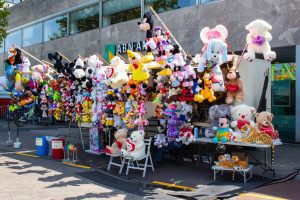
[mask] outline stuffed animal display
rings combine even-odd
[[[269,31],[272,30],[272,26],[265,21],[263,20],[258,19],[250,23],[245,27],[249,32],[246,39],[247,45],[247,53],[244,54],[244,58],[248,61],[253,61],[255,58],[255,53],[258,53],[263,54],[265,60],[269,61],[273,61],[276,57],[276,53],[273,51],[271,51],[270,43],[268,43],[272,40],[272,36]]]

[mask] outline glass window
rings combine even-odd
[[[65,15],[66,16],[62,16],[51,19],[44,22],[44,41],[48,41],[63,37],[67,35],[67,16]]]
[[[215,1],[217,0],[200,0],[200,4],[207,4]]]
[[[22,38],[22,46],[24,47],[40,43],[42,42],[42,23],[40,23],[23,29]]]
[[[131,1],[125,0],[110,0],[108,1],[104,1],[103,4],[103,10],[102,14],[103,14],[102,20],[103,18],[102,25],[104,27],[109,26],[109,25],[118,23],[138,18],[140,18],[141,14],[141,4],[140,0],[129,0]]]
[[[99,28],[99,6],[97,3],[96,5],[90,6],[80,10],[70,13],[70,33],[71,35],[74,34],[90,30],[94,29]]]
[[[21,47],[21,30],[20,30],[13,32],[8,34],[8,35],[5,40],[5,51],[8,51],[13,45],[14,44],[15,44],[20,47]]]
[[[196,0],[145,0],[145,10],[149,10],[149,7],[152,6],[155,11],[159,13],[172,10],[181,8],[190,6],[192,5],[196,5]]]

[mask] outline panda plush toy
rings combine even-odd
[[[84,63],[83,59],[79,58],[75,61],[75,64],[72,73],[76,80],[83,89],[88,88],[88,89],[92,88],[92,78],[86,76],[86,70],[84,68],[85,63]]]

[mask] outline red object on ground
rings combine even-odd
[[[62,138],[58,138],[60,139],[52,139],[52,159],[64,159],[64,152],[65,140]]]

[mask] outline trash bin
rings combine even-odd
[[[36,152],[37,156],[48,156],[49,153],[48,142],[45,136],[40,136],[42,137],[36,137]]]
[[[57,159],[61,160],[64,159],[64,150],[65,140],[62,138],[55,138],[57,139],[52,139],[52,159]]]

